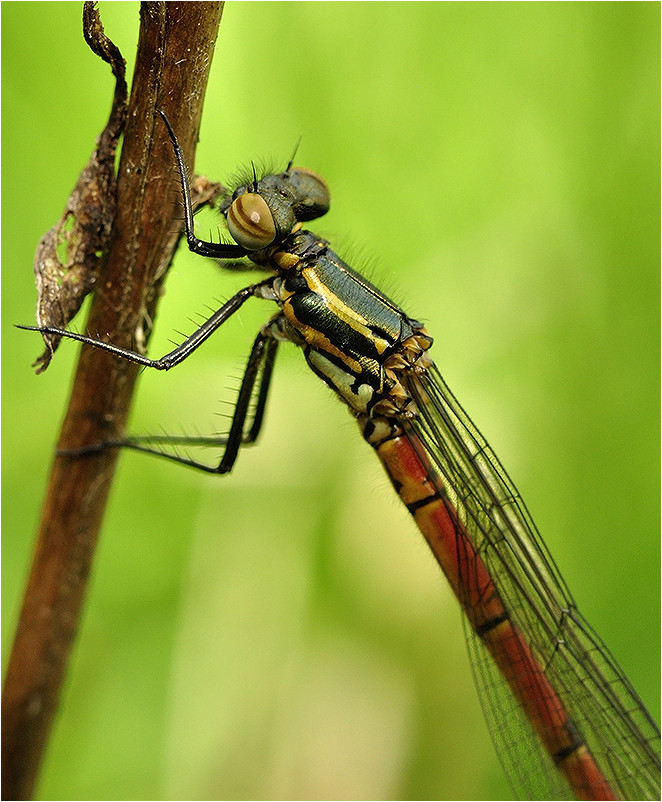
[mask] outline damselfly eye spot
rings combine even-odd
[[[276,233],[275,223],[269,207],[263,197],[256,193],[246,192],[235,199],[231,205],[227,214],[228,230],[237,243],[247,250],[252,251],[260,250],[266,247],[274,240]]]

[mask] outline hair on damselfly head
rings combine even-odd
[[[278,167],[279,159],[273,156],[256,160],[251,159],[248,165],[241,166],[228,177],[226,184],[227,191],[222,197],[233,196],[238,189],[247,187],[251,184],[254,186],[263,178],[269,175],[283,175],[289,173],[293,166],[295,158],[303,137],[303,133],[298,136],[290,158],[284,170]],[[259,173],[261,179],[256,179]]]
[[[235,170],[231,169],[223,182],[226,190],[220,197],[219,207],[225,205],[226,209],[239,192],[253,191],[256,178],[258,183],[265,176],[279,173],[281,169],[279,165],[283,162],[272,155],[267,156],[261,156],[239,163]]]

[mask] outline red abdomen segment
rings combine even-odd
[[[425,460],[423,445],[416,449],[412,441],[416,436],[408,433],[394,437],[374,446],[398,494],[413,516],[460,602],[473,630],[489,652],[547,752],[578,799],[597,800],[617,799],[579,731],[544,671],[543,667],[527,642],[526,635],[514,625],[483,560],[474,548],[470,535],[443,491],[443,485],[437,471]]]

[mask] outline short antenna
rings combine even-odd
[[[289,172],[292,166],[298,149],[302,139],[303,134],[300,134],[291,157],[287,165],[285,172]]]

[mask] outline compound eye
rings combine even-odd
[[[228,210],[227,216],[228,230],[237,243],[247,250],[252,251],[260,250],[268,246],[274,240],[276,233],[275,223],[269,207],[263,197],[256,193],[244,193],[235,199]]]

